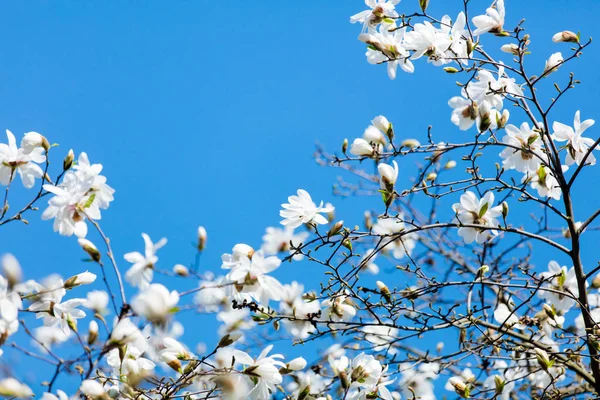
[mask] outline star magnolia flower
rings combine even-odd
[[[144,317],[149,321],[155,323],[164,324],[172,313],[179,300],[179,295],[177,291],[173,291],[169,292],[167,288],[160,284],[152,284],[132,300],[131,306],[135,313]]]
[[[155,369],[155,363],[148,359],[141,356],[143,352],[139,349],[132,345],[127,345],[124,356],[122,357],[119,349],[115,348],[109,352],[106,360],[108,365],[114,369],[114,373],[119,376],[122,375],[132,375],[138,377],[142,377],[150,374]]]
[[[415,246],[418,236],[414,233],[405,234],[401,236],[399,234],[403,232],[406,228],[406,225],[402,221],[403,215],[398,215],[398,218],[379,218],[372,228],[372,233],[376,235],[386,236],[381,245],[384,252],[391,252],[393,257],[397,259],[400,259],[407,255],[410,255]],[[393,237],[395,234],[396,238]]]
[[[448,31],[438,29],[426,20],[424,23],[416,23],[413,30],[405,34],[405,48],[415,51],[410,58],[415,60],[423,56],[428,57],[428,61],[437,66],[443,65],[452,61],[446,57],[446,52],[452,44]]]
[[[346,302],[347,296],[342,295],[334,298],[327,299],[322,302],[323,309],[323,319],[328,321],[341,322],[350,321],[356,314],[356,309],[351,305]]]
[[[349,397],[350,400],[367,400],[375,398],[385,400],[394,400],[392,394],[386,386],[392,384],[396,379],[388,379],[387,371],[388,367],[386,366],[381,373],[381,376],[377,384],[365,387],[363,390],[356,392]]]
[[[349,375],[353,386],[362,387],[369,387],[377,384],[382,374],[383,369],[379,361],[376,360],[372,355],[368,355],[364,353],[360,353],[351,361],[351,371]]]
[[[551,55],[545,63],[544,72],[546,76],[552,73],[557,71],[559,66],[563,63],[564,60],[562,55],[560,52],[556,52]]]
[[[494,195],[491,191],[486,193],[484,197],[480,199],[471,191],[468,191],[460,197],[460,203],[455,203],[452,207],[457,215],[454,223],[465,224],[481,225],[493,228],[497,227],[499,224],[496,218],[502,216],[502,206],[498,206],[492,207],[494,200]],[[458,229],[458,233],[468,245],[474,241],[480,244],[484,242],[492,235],[497,235],[497,231],[493,229],[472,228],[463,226]]]
[[[63,343],[67,341],[71,335],[71,333],[65,334],[62,329],[58,326],[41,326],[36,328],[34,334],[35,339],[34,343],[42,352],[46,352],[51,349],[54,345],[58,345]]]
[[[508,147],[503,150],[499,155],[504,159],[503,164],[506,169],[515,169],[520,172],[535,172],[538,168],[545,156],[542,151],[543,143],[539,133],[531,129],[528,123],[524,122],[519,129],[510,123],[505,128],[507,134],[502,139],[503,143],[514,147]],[[522,149],[520,150],[514,149],[515,147]]]
[[[359,22],[364,25],[363,30],[369,28],[369,30],[373,30],[375,26],[382,22],[385,17],[397,18],[400,15],[395,11],[395,7],[401,0],[365,0],[365,3],[370,9],[356,14],[350,17],[350,22],[353,23]]]
[[[153,278],[153,272],[154,266],[158,259],[155,253],[167,243],[167,239],[165,238],[160,239],[157,243],[153,243],[149,236],[143,232],[142,235],[145,245],[145,250],[144,254],[137,252],[131,252],[124,255],[125,260],[133,264],[125,275],[126,280],[133,286],[142,289],[144,289],[148,287]]]
[[[46,392],[42,394],[41,400],[69,400],[68,396],[65,392],[61,390],[57,390],[56,395],[51,393]]]
[[[106,184],[107,177],[99,175],[103,168],[102,164],[91,164],[89,160],[88,155],[83,151],[78,158],[77,164],[73,167],[77,172],[81,180],[89,183],[90,188],[89,190],[93,191],[95,195],[95,200],[100,208],[104,209],[108,208],[110,202],[114,200],[114,194],[115,190]]]
[[[474,36],[478,36],[484,33],[490,33],[499,34],[503,32],[503,28],[505,17],[505,13],[504,0],[497,0],[495,4],[496,8],[491,7],[486,10],[486,15],[475,16],[472,20],[477,29],[473,33]]]
[[[41,148],[46,151],[50,149],[50,145],[47,139],[42,135],[36,132],[27,132],[21,141],[21,147],[25,154],[29,154],[33,152],[37,148]]]
[[[86,302],[84,303],[84,307],[88,308],[101,315],[106,313],[106,309],[109,301],[109,295],[104,291],[99,290],[96,290],[88,292]]]
[[[359,157],[364,156],[371,157],[375,152],[373,147],[369,142],[364,139],[360,138],[356,138],[353,142],[350,149],[350,153]]]
[[[299,246],[307,240],[309,236],[309,232],[303,232],[295,233],[294,228],[286,225],[284,228],[268,227],[264,236],[262,237],[263,243],[261,248],[266,255],[275,255],[281,252],[286,252],[293,253],[290,243],[295,247]],[[294,255],[294,260],[301,260],[304,256],[301,254]]]
[[[382,24],[381,31],[373,34],[363,34],[359,36],[359,40],[363,41],[369,46],[365,54],[369,64],[387,64],[387,70],[389,78],[395,80],[398,66],[405,72],[410,73],[414,73],[414,66],[410,60],[410,52],[405,48],[406,40],[406,28],[397,28],[395,22],[390,24],[386,23]]]
[[[574,124],[574,129],[571,127],[559,122],[553,122],[553,128],[554,132],[552,136],[555,141],[562,142],[567,141],[567,151],[566,164],[569,166],[576,162],[579,166],[583,161],[583,159],[590,149],[594,144],[594,139],[582,137],[583,133],[590,127],[594,125],[595,121],[591,119],[581,122],[580,117],[580,112],[579,110],[575,113]],[[586,160],[586,164],[594,165],[596,161],[594,155],[590,153]]]
[[[281,222],[282,225],[296,228],[303,224],[327,224],[328,220],[319,213],[328,213],[333,211],[335,207],[329,206],[323,206],[322,200],[318,207],[313,201],[311,197],[304,189],[298,189],[297,196],[292,196],[288,197],[289,203],[282,204],[283,210],[280,211],[280,216],[284,218]]]
[[[8,144],[0,143],[0,184],[7,186],[18,173],[24,186],[29,189],[33,187],[35,183],[35,179],[43,177],[43,171],[37,163],[42,163],[46,161],[43,148],[35,148],[28,152],[22,148],[17,148],[15,136],[7,129]]]
[[[526,326],[520,323],[520,319],[518,315],[514,312],[509,309],[507,305],[503,303],[499,303],[494,313],[494,318],[499,324],[503,325],[508,328],[512,328],[521,330],[526,328]]]
[[[100,382],[93,380],[89,379],[85,380],[81,383],[80,390],[83,394],[92,398],[93,399],[99,399],[106,395],[104,388]]]
[[[540,165],[536,171],[532,173],[528,173],[523,177],[521,182],[524,183],[529,182],[532,188],[538,191],[539,196],[544,197],[549,197],[558,200],[561,198],[562,192],[559,184],[550,168]]]
[[[231,270],[227,275],[227,279],[236,284],[228,288],[233,291],[233,295],[242,298],[248,298],[253,299],[265,305],[268,304],[269,299],[279,300],[283,291],[283,287],[279,281],[267,274],[278,268],[282,261],[275,256],[265,257],[261,249],[253,254],[251,259],[247,257],[239,259],[239,263],[231,267],[223,265],[222,268]]]
[[[255,386],[247,395],[250,399],[261,400],[270,398],[276,391],[276,386],[282,383],[282,377],[279,371],[279,368],[285,367],[285,363],[277,359],[283,359],[282,354],[267,355],[271,350],[274,345],[268,345],[261,353],[258,358],[254,360],[245,352],[238,350],[234,351],[235,360],[245,366],[243,373],[255,379]]]
[[[557,312],[565,313],[576,304],[576,300],[572,297],[576,297],[578,292],[578,287],[574,269],[572,266],[568,271],[566,266],[561,266],[555,261],[550,261],[548,265],[548,271],[540,273],[540,278],[547,280],[554,291],[539,290],[538,294],[541,298],[545,299],[547,303],[551,304]]]

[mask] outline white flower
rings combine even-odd
[[[504,0],[496,0],[496,8],[491,7],[486,10],[486,15],[475,16],[472,20],[477,29],[473,33],[474,36],[478,36],[484,33],[490,32],[491,33],[498,34],[503,32],[503,28],[505,17],[505,13]]]
[[[41,400],[69,400],[68,396],[65,392],[61,390],[57,390],[56,395],[51,393],[46,392],[42,394]]]
[[[278,369],[286,365],[277,359],[283,359],[283,355],[277,354],[267,356],[274,345],[268,345],[261,353],[258,358],[253,359],[245,352],[239,350],[233,351],[236,361],[245,366],[243,373],[255,379],[255,386],[247,395],[250,399],[261,400],[265,400],[270,398],[272,394],[276,393],[276,385],[282,384],[282,377]]]
[[[561,198],[562,192],[559,184],[550,168],[542,165],[540,165],[536,171],[532,173],[527,173],[522,179],[522,183],[530,182],[532,188],[538,191],[539,196],[544,197],[549,197],[558,200]]]
[[[464,90],[462,96],[458,96],[452,97],[447,104],[453,109],[451,117],[451,122],[460,128],[460,130],[467,130],[471,128],[479,116],[479,112],[477,103],[470,99],[467,98]]]
[[[226,286],[227,285],[225,277],[220,277],[212,281],[201,281],[199,285],[199,289],[195,296],[194,300],[201,310],[209,312],[214,312],[218,311],[220,305],[227,303],[228,301]]]
[[[393,134],[393,126],[384,115],[379,115],[374,118],[371,122],[373,126],[374,126],[389,137],[394,135]]]
[[[513,328],[521,330],[525,329],[525,325],[521,324],[519,316],[513,311],[511,311],[505,303],[499,303],[494,313],[494,319],[500,324],[508,328]]]
[[[20,382],[14,378],[11,377],[0,380],[0,396],[8,398],[24,398],[34,396],[33,392],[30,387]]]
[[[309,232],[303,232],[295,233],[294,228],[288,225],[282,228],[272,227],[268,227],[264,236],[262,237],[263,243],[261,248],[266,255],[275,255],[281,252],[288,252],[291,254],[295,251],[290,247],[298,247],[307,240],[309,236]],[[303,259],[303,254],[296,254],[293,259],[297,261]]]
[[[519,49],[520,49],[518,45],[513,43],[509,43],[509,44],[502,45],[500,49],[504,52],[507,53],[515,55],[518,55]]]
[[[402,375],[400,382],[401,392],[404,398],[411,398],[414,396],[421,400],[435,400],[434,391],[434,386],[432,380],[438,379],[439,369],[439,364],[435,363],[420,363],[417,365],[413,365],[409,363],[401,363],[400,368]]]
[[[50,350],[52,346],[57,345],[63,343],[68,340],[71,335],[71,331],[67,334],[58,326],[42,326],[35,329],[34,336],[36,340],[32,342],[38,347],[40,347],[40,350],[46,352],[46,349]]]
[[[32,188],[35,183],[35,179],[43,177],[43,171],[37,163],[42,163],[46,161],[46,157],[43,155],[44,149],[40,148],[32,149],[31,152],[27,152],[22,148],[17,148],[15,136],[7,129],[8,144],[0,143],[0,184],[7,186],[17,174],[21,177],[21,181],[26,188]]]
[[[493,207],[494,199],[494,194],[490,191],[486,193],[484,197],[480,199],[471,191],[468,191],[460,197],[460,203],[456,203],[451,207],[457,215],[455,223],[461,224],[480,225],[493,228],[497,228],[499,224],[496,218],[502,216],[502,206],[497,206]],[[497,235],[497,231],[494,229],[474,228],[461,226],[458,230],[458,234],[462,237],[467,245],[475,241],[480,244],[486,241],[491,235]]]
[[[507,134],[502,139],[503,143],[514,147],[506,147],[499,155],[504,159],[503,164],[506,169],[515,169],[520,172],[536,172],[542,160],[546,158],[542,150],[543,144],[540,135],[537,131],[532,130],[527,122],[523,122],[519,129],[512,124],[506,125],[505,129]],[[520,150],[513,148],[518,147]]]
[[[106,178],[98,174],[103,169],[100,164],[90,165],[86,153],[81,153],[76,167],[65,174],[62,182],[57,186],[48,183],[42,187],[54,195],[48,202],[48,207],[41,216],[43,220],[54,219],[53,229],[61,235],[69,236],[73,234],[84,238],[87,234],[86,217],[96,220],[101,219],[101,209],[106,209],[113,198],[114,190],[105,184]]]
[[[223,265],[222,268],[231,270],[227,275],[228,280],[236,284],[228,288],[233,291],[233,295],[237,297],[254,299],[264,305],[268,304],[269,299],[279,300],[283,289],[281,283],[267,274],[278,268],[282,261],[275,256],[265,257],[261,249],[252,255],[252,258],[244,257],[239,260],[239,264],[232,266]]]
[[[565,313],[577,303],[575,299],[578,294],[578,286],[574,268],[572,266],[568,271],[566,266],[560,266],[557,262],[552,260],[548,265],[548,271],[540,273],[540,277],[548,281],[553,291],[543,290],[538,290],[538,295],[554,307],[557,312]]]
[[[551,54],[551,55],[548,59],[545,64],[544,71],[544,73],[548,75],[549,74],[557,71],[558,68],[564,61],[562,54],[559,52],[558,52]]]
[[[360,138],[356,138],[353,142],[350,149],[350,153],[357,156],[370,156],[374,154],[374,148],[369,142],[364,139]]]
[[[579,166],[583,161],[584,157],[594,143],[594,139],[582,137],[583,133],[590,127],[594,125],[595,121],[589,118],[581,123],[580,116],[580,112],[579,110],[575,113],[574,124],[574,129],[571,127],[559,122],[553,122],[553,128],[554,132],[552,136],[555,141],[562,142],[567,141],[567,151],[566,164],[569,166],[576,162]],[[586,160],[586,164],[594,165],[596,161],[594,155],[590,153]]]
[[[400,15],[395,11],[395,7],[401,0],[365,0],[365,4],[371,9],[355,14],[349,18],[351,23],[361,22],[364,26],[363,30],[368,28],[371,30],[377,25],[383,21],[386,17],[396,18]]]
[[[446,57],[446,52],[452,44],[448,30],[437,29],[430,22],[426,21],[423,23],[416,23],[413,30],[405,34],[404,45],[407,49],[415,51],[410,58],[415,60],[425,55],[431,63],[438,66],[452,62]],[[445,21],[449,23],[449,18]]]
[[[99,382],[91,379],[87,379],[82,382],[80,387],[80,391],[84,394],[94,399],[99,399],[105,395],[105,391],[103,385]]]
[[[0,260],[0,264],[2,267],[2,272],[11,287],[17,284],[21,281],[22,277],[22,270],[20,265],[16,257],[9,253],[3,254]]]
[[[369,45],[365,55],[369,64],[379,64],[386,63],[388,76],[392,81],[396,76],[398,65],[405,72],[410,73],[414,73],[414,66],[410,60],[410,52],[404,47],[406,43],[406,27],[397,28],[395,22],[389,23],[384,22],[381,28],[381,32],[376,32],[373,34],[363,34],[358,38]]]
[[[145,376],[155,369],[155,363],[148,359],[141,356],[143,351],[132,345],[127,345],[122,359],[121,357],[120,350],[116,348],[109,352],[106,360],[108,365],[113,368],[116,375],[122,375]]]
[[[23,150],[24,154],[28,154],[32,153],[35,149],[40,147],[46,151],[50,148],[50,144],[44,136],[36,132],[29,132],[24,135],[21,141],[21,147]]]
[[[86,301],[83,305],[88,308],[101,315],[106,313],[106,309],[109,301],[109,296],[105,291],[99,290],[96,290],[88,292]]]
[[[167,243],[167,239],[165,238],[160,239],[157,243],[153,243],[149,236],[143,232],[142,235],[145,245],[145,250],[144,254],[137,252],[131,252],[124,255],[125,260],[133,264],[125,275],[126,280],[133,286],[142,289],[144,289],[148,287],[153,278],[153,272],[154,266],[158,259],[156,255],[157,251]]]
[[[179,300],[179,295],[177,291],[173,291],[169,292],[167,288],[160,284],[151,284],[149,287],[139,294],[133,299],[131,304],[132,308],[135,313],[144,317],[149,321],[155,323],[163,324],[166,322]]]
[[[417,236],[415,233],[403,234],[401,233],[406,229],[406,225],[402,221],[403,216],[399,214],[398,218],[379,218],[373,226],[372,231],[373,235],[381,235],[383,240],[380,246],[381,246],[384,252],[391,252],[393,257],[397,259],[402,259],[406,254],[410,255],[416,244]]]
[[[387,164],[383,163],[378,164],[378,171],[380,175],[380,187],[385,190],[392,191],[395,184],[397,180],[399,172],[397,162],[393,159],[393,167]]]
[[[327,299],[322,302],[323,310],[323,319],[327,321],[341,322],[350,321],[356,314],[356,310],[347,300],[347,296],[342,295]]]
[[[293,371],[297,371],[301,370],[305,368],[307,364],[307,362],[303,357],[299,357],[292,360],[286,364],[286,368],[289,370]]]
[[[327,224],[328,222],[326,218],[319,213],[327,213],[333,211],[335,207],[329,206],[323,206],[323,201],[317,207],[308,193],[302,189],[297,189],[297,195],[288,197],[289,203],[282,204],[283,210],[280,211],[280,216],[284,218],[281,222],[282,225],[295,228],[303,224]]]
[[[110,336],[109,343],[117,345],[125,345],[131,343],[136,347],[142,349],[147,348],[147,341],[138,328],[129,318],[123,318],[116,323]]]
[[[310,333],[314,332],[315,328],[310,321],[311,315],[313,318],[320,312],[320,302],[317,300],[307,300],[303,299],[302,294],[298,293],[293,299],[291,298],[295,289],[302,289],[301,284],[295,288],[287,284],[284,288],[288,293],[288,299],[283,299],[280,304],[281,314],[291,316],[282,321],[285,328],[289,332],[297,339],[305,339],[309,337]]]
[[[379,361],[376,360],[372,355],[368,355],[364,353],[361,353],[352,360],[351,365],[350,379],[352,383],[352,385],[360,387],[368,387],[377,384],[382,374],[383,369]]]
[[[571,42],[578,43],[579,41],[579,35],[571,31],[564,30],[553,35],[552,40],[554,43],[567,42]]]
[[[93,283],[96,279],[96,275],[87,271],[76,275],[70,278],[65,281],[64,286],[67,290],[77,286]]]

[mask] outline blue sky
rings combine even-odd
[[[359,137],[373,116],[384,114],[395,124],[398,136],[423,138],[430,124],[439,140],[458,141],[463,134],[450,124],[447,100],[459,92],[453,78],[419,60],[414,76],[399,72],[396,81],[390,83],[383,67],[367,65],[362,46],[356,39],[361,27],[348,24],[348,17],[364,8],[362,1],[250,2],[242,0],[225,2],[9,2],[0,7],[2,37],[0,65],[0,122],[19,136],[26,131],[38,131],[60,146],[51,152],[55,169],[68,149],[87,152],[92,162],[102,163],[109,184],[116,189],[115,200],[103,216],[102,225],[112,242],[122,270],[127,266],[121,254],[142,248],[141,232],[146,232],[155,240],[166,236],[170,243],[159,253],[163,269],[192,260],[196,226],[205,225],[210,239],[202,260],[204,269],[218,270],[220,254],[242,241],[258,247],[266,226],[278,224],[280,204],[298,188],[306,188],[317,199],[332,201],[338,208],[338,215],[353,224],[360,223],[362,212],[357,206],[378,207],[378,200],[334,199],[330,188],[339,172],[317,166],[312,157],[316,141],[336,151],[344,138]],[[583,37],[597,36],[600,5],[597,1],[506,1],[509,27],[526,17],[525,27],[532,31],[532,53],[530,65],[541,70],[547,55],[569,47],[551,43],[551,35],[560,29],[580,30]],[[38,213],[29,213],[29,225],[14,223],[0,229],[0,253],[11,251],[20,260],[27,277],[38,278],[54,270],[66,276],[86,270],[76,240],[53,234],[50,222],[40,221]],[[583,118],[600,118],[596,104],[600,55],[594,45],[573,68],[583,84],[555,113],[555,118],[571,124],[574,112],[581,108]],[[430,10],[435,16],[447,12],[454,18],[462,1],[433,1]],[[21,188],[14,193],[14,208],[30,194]],[[398,9],[415,10],[418,2],[405,0]],[[473,1],[473,10],[485,11],[488,1]],[[284,282],[298,277],[294,270],[279,275]],[[488,38],[488,46],[503,45],[502,39]],[[585,201],[583,187],[575,198]],[[598,202],[584,204],[587,213]],[[566,70],[554,75],[564,81]]]

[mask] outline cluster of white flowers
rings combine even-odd
[[[74,234],[79,237],[86,237],[88,229],[85,219],[101,220],[101,209],[106,209],[113,200],[114,189],[106,184],[106,177],[100,175],[102,164],[91,164],[86,153],[82,152],[79,156],[76,164],[64,174],[62,182],[57,185],[51,184],[45,184],[43,189],[55,195],[48,202],[48,206],[42,215],[42,219],[54,219],[54,230],[62,235],[70,236]]]

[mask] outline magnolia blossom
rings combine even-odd
[[[564,61],[562,54],[560,52],[556,52],[551,55],[548,59],[545,64],[544,70],[544,74],[549,74],[557,71],[558,68]]]
[[[323,201],[317,207],[308,193],[302,189],[297,189],[297,195],[288,197],[289,203],[282,204],[283,210],[280,211],[280,216],[284,218],[281,222],[282,225],[296,228],[303,224],[327,224],[328,220],[319,213],[328,213],[333,211],[335,207],[329,206],[323,206]]]
[[[380,362],[371,355],[361,353],[352,360],[351,365],[350,378],[352,385],[359,387],[368,387],[377,385],[378,382],[382,374],[383,368]]]
[[[79,237],[86,237],[87,231],[86,217],[97,221],[101,219],[101,209],[106,209],[113,198],[114,190],[106,184],[106,177],[99,175],[102,169],[102,164],[90,164],[86,153],[80,153],[77,166],[73,169],[66,172],[62,182],[58,185],[46,184],[43,188],[54,195],[48,202],[48,207],[41,216],[43,220],[54,219],[53,230],[67,236],[74,234]]]
[[[574,124],[574,128],[558,122],[553,122],[553,128],[554,132],[552,136],[555,141],[562,142],[566,141],[567,150],[566,163],[568,167],[574,163],[578,165],[584,162],[584,158],[587,154],[586,164],[593,165],[597,162],[590,150],[594,144],[594,140],[590,138],[586,138],[582,136],[587,129],[594,125],[595,121],[591,119],[581,122],[580,117],[580,111],[575,112]]]
[[[323,310],[323,319],[329,321],[337,322],[341,322],[350,321],[356,314],[356,310],[349,302],[348,297],[344,295],[340,295],[335,297],[329,298],[322,302]]]
[[[195,296],[194,300],[201,310],[209,312],[213,312],[217,311],[221,305],[228,303],[229,299],[228,299],[226,286],[228,286],[226,278],[222,276],[210,281],[201,281],[199,284],[199,289]]]
[[[22,281],[22,270],[20,264],[15,256],[9,253],[5,253],[0,259],[0,264],[2,268],[2,273],[8,282],[9,286],[13,287],[17,284]]]
[[[57,390],[56,395],[51,393],[46,392],[42,394],[41,400],[69,400],[68,396],[65,392],[61,390]]]
[[[449,29],[443,27],[439,29],[426,20],[424,23],[415,23],[413,31],[406,33],[405,38],[405,47],[410,50],[414,51],[411,57],[414,60],[424,56],[428,57],[428,61],[437,66],[443,65],[452,61],[445,55],[453,43],[450,34]],[[462,29],[460,23],[464,27],[465,22],[464,18],[459,18],[452,29],[457,38],[462,37]],[[449,23],[450,19],[445,17],[443,22]],[[466,51],[459,51],[466,54]]]
[[[132,308],[137,314],[142,316],[151,322],[155,323],[164,324],[172,313],[179,300],[179,293],[176,291],[169,292],[167,288],[160,284],[151,284],[151,285],[134,298],[131,304]]]
[[[384,252],[390,252],[395,259],[401,259],[408,254],[409,256],[416,245],[416,241],[418,237],[415,233],[402,233],[406,230],[406,226],[402,220],[403,216],[398,214],[398,218],[379,218],[373,226],[372,231],[375,235],[385,236],[381,245]]]
[[[284,358],[281,354],[267,355],[273,347],[273,345],[269,345],[261,352],[258,358],[254,359],[244,352],[239,350],[234,351],[235,360],[245,366],[243,373],[249,376],[255,380],[255,386],[247,395],[250,399],[261,400],[270,398],[276,391],[276,385],[281,384],[283,379],[279,371],[279,368],[285,367],[285,363],[279,360]]]
[[[487,32],[497,34],[501,34],[503,31],[503,27],[505,19],[505,13],[504,0],[496,0],[495,7],[491,7],[486,10],[486,14],[474,17],[472,21],[477,29],[472,33],[475,37]]]
[[[114,349],[109,352],[106,360],[108,365],[115,370],[115,374],[119,375],[124,374],[124,375],[145,376],[151,373],[155,367],[155,363],[148,359],[141,356],[143,351],[132,345],[128,345],[124,354],[120,353],[120,349]]]
[[[227,286],[234,296],[240,299],[253,299],[264,305],[268,304],[269,299],[279,300],[282,292],[283,288],[280,282],[267,274],[278,268],[281,264],[281,260],[275,256],[265,257],[263,251],[260,250],[252,254],[252,258],[246,257],[241,257],[235,265],[222,264],[222,268],[231,270],[227,275],[227,281],[236,284]]]
[[[46,352],[56,345],[59,345],[67,341],[71,337],[71,332],[66,333],[58,326],[41,326],[35,329],[34,333],[35,341],[32,341],[34,345],[40,348],[41,351]]]
[[[83,305],[88,308],[101,315],[106,313],[106,309],[109,301],[109,296],[105,291],[99,290],[89,291],[87,295],[86,301]]]
[[[30,387],[20,382],[14,378],[11,377],[0,380],[0,396],[7,398],[27,398],[33,396],[33,392]]]
[[[397,162],[393,159],[393,167],[387,164],[383,163],[378,164],[378,169],[380,176],[380,188],[389,191],[393,191],[393,188],[397,180],[399,172]]]
[[[519,329],[520,330],[525,329],[525,325],[521,324],[519,316],[513,311],[511,311],[505,303],[499,303],[494,313],[494,319],[500,324],[509,328]]]
[[[369,142],[364,139],[360,138],[356,138],[353,142],[350,149],[350,153],[357,156],[372,156],[375,151],[373,147]]]
[[[268,227],[264,236],[262,237],[263,241],[261,248],[266,255],[275,255],[281,252],[288,252],[291,254],[295,253],[292,247],[298,247],[307,240],[309,236],[309,232],[298,232],[296,233],[294,228],[288,225],[282,228],[272,227]],[[304,256],[301,254],[297,254],[292,258],[297,261],[301,260]]]
[[[145,250],[144,254],[137,252],[131,252],[124,255],[125,260],[133,264],[125,275],[126,280],[133,286],[142,289],[144,289],[148,287],[153,278],[153,272],[154,266],[158,259],[156,255],[157,251],[167,243],[167,239],[165,238],[160,239],[157,243],[153,243],[149,236],[143,232],[142,235],[145,245]]]
[[[25,188],[32,188],[35,183],[35,179],[43,177],[43,170],[36,164],[46,162],[46,156],[43,154],[45,150],[41,147],[32,149],[28,147],[27,149],[17,147],[14,135],[7,129],[8,144],[0,143],[0,184],[5,185],[9,185],[12,180],[18,173]]]
[[[388,78],[395,80],[398,66],[405,72],[410,73],[414,73],[414,66],[410,59],[411,54],[406,47],[406,27],[398,28],[394,22],[384,22],[381,26],[380,32],[376,32],[372,34],[361,34],[358,39],[369,45],[365,54],[369,64],[380,64],[385,63],[387,66]]]
[[[493,235],[497,235],[497,231],[494,229],[500,225],[496,219],[502,215],[502,206],[497,206],[493,207],[494,199],[494,194],[490,191],[486,193],[484,197],[480,199],[471,191],[468,191],[460,197],[460,203],[455,203],[452,208],[456,214],[455,222],[462,226],[458,229],[458,233],[468,245],[474,241],[478,243],[483,243]],[[492,229],[468,227],[461,225],[480,225],[486,227],[493,228]]]
[[[42,135],[36,132],[29,132],[24,135],[21,141],[21,147],[25,154],[29,154],[33,152],[38,148],[42,148],[44,151],[48,151],[50,147],[48,140]]]
[[[530,182],[532,188],[538,191],[539,196],[544,197],[549,197],[558,200],[561,198],[562,192],[560,186],[551,169],[548,167],[540,165],[536,171],[532,173],[527,173],[522,179],[522,183]]]
[[[511,146],[505,148],[499,155],[504,159],[503,164],[506,169],[515,169],[520,172],[536,172],[542,160],[546,158],[542,151],[543,145],[540,133],[531,129],[528,123],[524,122],[519,128],[511,124],[505,126],[506,134],[502,140],[504,144]]]
[[[80,387],[80,391],[84,394],[94,399],[99,399],[106,395],[104,388],[100,382],[91,379],[87,379],[82,382]]]
[[[349,18],[351,23],[361,22],[364,26],[363,30],[369,28],[369,30],[373,30],[375,26],[383,21],[386,17],[396,18],[400,15],[395,11],[395,7],[401,0],[365,0],[365,4],[371,9],[355,14]]]
[[[540,273],[540,278],[548,281],[552,291],[544,290],[539,290],[538,295],[549,303],[558,311],[565,313],[576,304],[576,300],[578,292],[578,286],[575,271],[573,267],[569,269],[565,266],[561,266],[553,260],[548,263],[548,271]]]

